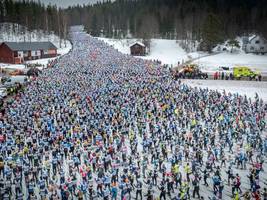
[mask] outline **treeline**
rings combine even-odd
[[[47,6],[47,7],[39,2],[26,0],[17,1],[11,0],[0,0],[0,23],[6,22],[23,25],[24,26],[13,26],[14,30],[10,31],[17,32],[21,33],[26,32],[26,28],[28,31],[35,30],[42,30],[49,34],[53,32],[57,35],[62,39],[66,39],[68,32],[68,18],[64,10],[60,9],[55,6]],[[15,30],[15,29],[19,28],[19,30]]]
[[[72,7],[66,10],[70,19],[70,24],[84,24],[91,33],[95,35],[103,34],[110,37],[125,36],[130,33],[134,36],[145,36],[171,38],[177,37],[181,39],[187,37],[200,39],[203,26],[210,13],[220,22],[220,27],[222,32],[225,37],[229,37],[242,34],[249,32],[260,32],[267,35],[267,0],[176,0],[118,0],[114,2],[108,1],[104,3],[99,3],[93,6],[76,7]]]
[[[19,2],[11,0],[0,0],[0,22],[14,22],[25,25],[31,29],[42,29],[48,32],[53,31],[61,37],[65,38],[67,34],[67,26],[72,25],[83,24],[88,32],[95,36],[103,36],[116,38],[127,37],[135,37],[147,39],[152,38],[157,38],[180,39],[184,41],[201,41],[202,47],[209,50],[217,43],[226,39],[250,33],[258,33],[267,37],[267,0],[125,0],[107,1],[93,5],[74,6],[66,9],[59,9],[55,6],[50,6],[46,7],[39,2],[28,1],[24,0]]]
[[[93,6],[80,6],[72,7],[66,10],[70,19],[70,24],[84,24],[87,30],[93,35],[98,36],[102,34],[108,37],[125,37],[129,35],[135,37],[148,38],[157,37],[175,39],[204,41],[204,45],[208,48],[214,44],[227,38],[232,38],[241,35],[251,33],[259,33],[267,36],[267,0],[118,0],[114,2],[108,1],[103,3],[99,3]]]

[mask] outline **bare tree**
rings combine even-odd
[[[57,12],[57,17],[58,25],[57,23],[58,28],[59,40],[59,46],[61,49],[62,45],[62,39],[61,24],[61,12],[59,12],[61,11]]]
[[[68,31],[68,18],[66,14],[67,13],[63,13],[62,15],[62,19],[63,31],[64,45],[66,48],[66,43]]]

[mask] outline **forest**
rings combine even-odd
[[[136,37],[145,39],[154,38],[160,38],[199,41],[209,49],[215,44],[219,43],[227,39],[249,34],[254,33],[260,34],[267,37],[267,0],[122,0],[110,1],[110,0],[92,5],[75,6],[65,9],[61,9],[51,5],[46,7],[39,2],[28,1],[24,0],[19,2],[11,0],[2,0],[0,3],[0,22],[14,22],[25,25],[31,29],[42,29],[48,32],[53,31],[61,37],[67,37],[67,27],[71,25],[83,24],[88,32],[94,36],[101,36],[117,38]]]
[[[28,31],[37,30],[43,30],[47,34],[54,33],[59,36],[63,39],[66,39],[68,35],[68,29],[69,25],[68,18],[64,10],[55,6],[45,6],[39,2],[24,0],[20,1],[8,0],[0,0],[0,26],[8,26],[5,30],[8,28],[13,29],[9,32],[20,33],[25,33],[28,29]],[[16,24],[22,25],[18,27]],[[8,25],[5,23],[3,22],[8,22]],[[10,26],[11,23],[14,26]]]

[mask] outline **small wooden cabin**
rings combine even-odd
[[[139,42],[136,42],[130,46],[131,55],[136,56],[145,56],[146,54],[146,47],[143,43]]]

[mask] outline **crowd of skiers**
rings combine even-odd
[[[62,56],[52,68],[45,69],[42,74],[29,84],[24,91],[17,94],[12,105],[8,105],[4,114],[0,116],[0,199],[7,200],[37,199],[66,200],[72,199],[85,200],[97,199],[112,200],[145,199],[149,200],[164,199],[184,200],[189,199],[232,199],[236,200],[267,199],[266,183],[267,179],[265,158],[267,151],[266,122],[266,104],[256,95],[255,99],[203,89],[193,88],[172,79],[168,70],[153,62],[135,58],[120,53],[103,42],[89,36],[81,31],[79,27],[72,27],[73,49],[68,55]]]
[[[215,72],[213,75],[213,79],[216,80],[234,80],[234,76],[232,72]]]

